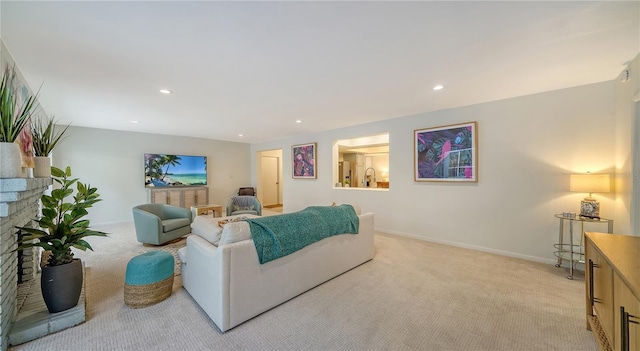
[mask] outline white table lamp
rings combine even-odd
[[[570,191],[588,193],[590,194],[581,201],[581,211],[580,215],[583,217],[594,218],[600,218],[599,214],[600,206],[599,202],[593,197],[592,193],[603,193],[610,192],[610,178],[609,174],[592,174],[589,173],[585,174],[572,174],[570,177]]]

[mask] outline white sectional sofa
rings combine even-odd
[[[198,227],[198,219],[194,220],[194,235],[187,237],[187,246],[178,251],[182,266],[182,285],[220,329],[224,332],[274,307],[373,258],[374,252],[374,215],[370,213],[358,215],[359,223],[358,234],[342,234],[323,239],[291,254],[261,265],[246,222],[227,224],[220,236],[202,232],[206,225]]]

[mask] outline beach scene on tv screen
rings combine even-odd
[[[145,187],[187,186],[207,185],[207,174],[206,170],[207,162],[206,156],[191,156],[160,154],[145,154]]]

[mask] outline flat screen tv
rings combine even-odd
[[[165,187],[188,186],[199,186],[207,184],[207,156],[201,156],[172,155],[166,154],[150,154],[144,153],[145,182],[145,187]]]

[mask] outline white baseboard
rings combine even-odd
[[[526,255],[479,246],[449,241],[428,237],[420,236],[413,234],[397,231],[379,228],[375,228],[374,231],[377,232],[411,238],[419,240],[437,243],[468,249],[484,252],[496,254],[509,257],[517,258],[547,264],[554,264],[558,262],[554,259],[550,259]]]
[[[118,221],[110,222],[92,223],[90,226],[91,228],[105,226],[118,225],[122,224],[133,223],[133,220],[129,220],[127,221]]]

